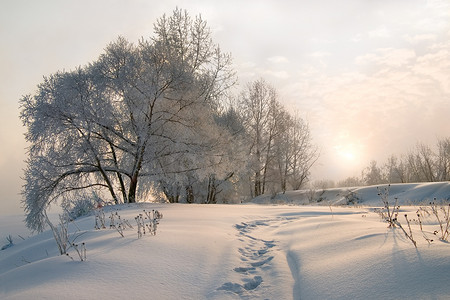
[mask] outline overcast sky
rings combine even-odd
[[[281,102],[292,112],[297,111],[309,122],[314,141],[321,148],[321,157],[313,173],[313,179],[341,180],[349,176],[359,176],[362,169],[373,159],[383,163],[388,155],[406,153],[419,141],[433,146],[439,138],[450,136],[450,2],[445,0],[342,0],[252,1],[224,0],[184,1],[106,0],[48,1],[0,0],[0,79],[2,83],[0,93],[0,213],[22,213],[19,196],[26,153],[23,135],[25,130],[18,118],[19,112],[18,101],[22,95],[33,93],[43,77],[59,70],[70,70],[94,60],[100,55],[106,45],[121,35],[134,43],[141,37],[151,37],[155,20],[165,13],[170,14],[176,6],[187,10],[192,16],[201,14],[213,31],[213,39],[224,51],[231,52],[241,86],[236,89],[241,89],[245,83],[262,77],[278,90]]]

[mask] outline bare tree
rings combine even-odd
[[[419,142],[414,149],[405,154],[399,156],[391,155],[381,169],[378,168],[375,161],[371,162],[370,166],[363,171],[365,178],[366,184],[395,183],[424,182],[445,181],[450,180],[450,138],[439,139],[435,148],[429,146]]]
[[[308,124],[297,116],[292,117],[280,103],[277,98],[276,90],[262,79],[248,84],[241,96],[240,108],[243,113],[244,125],[249,143],[248,151],[250,159],[249,164],[252,173],[250,177],[252,196],[257,196],[266,192],[269,183],[272,190],[285,192],[289,185],[294,189],[298,189],[308,180],[311,168],[318,158],[318,150],[312,143]]]
[[[270,108],[276,100],[276,92],[274,88],[269,85],[262,79],[260,79],[247,85],[241,96],[240,108],[242,109],[244,123],[250,143],[249,151],[250,161],[250,167],[253,173],[251,176],[252,188],[251,196],[257,196],[264,193],[265,180],[264,173],[267,167],[270,151],[272,144],[273,132],[274,128],[270,128]]]
[[[436,180],[435,168],[434,161],[434,154],[430,147],[426,145],[422,144],[418,144],[417,146],[416,159],[420,169],[426,181],[432,182]]]
[[[320,154],[318,148],[312,143],[312,139],[308,124],[298,116],[294,116],[291,128],[290,126],[290,135],[292,153],[291,154],[290,165],[291,173],[289,177],[289,182],[293,190],[299,190],[309,179],[310,171],[311,169],[318,159]]]
[[[381,168],[377,166],[377,162],[374,160],[372,160],[369,166],[365,169],[363,177],[366,185],[374,185],[382,183],[386,182],[385,181],[385,179],[382,173],[382,172]]]
[[[450,138],[439,139],[437,145],[438,149],[436,166],[437,168],[437,180],[442,181],[449,181],[450,179]]]
[[[336,185],[336,187],[352,187],[363,186],[364,184],[364,182],[358,177],[347,177],[347,178],[343,180],[338,182]]]

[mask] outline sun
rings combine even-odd
[[[355,159],[355,154],[351,151],[343,151],[343,152],[339,154],[344,158],[350,161],[354,161]]]
[[[357,155],[355,147],[352,147],[352,145],[340,145],[335,147],[337,153],[339,158],[340,159],[347,162],[355,162],[357,159]]]

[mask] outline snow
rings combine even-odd
[[[312,191],[310,190],[288,191],[284,194],[280,194],[273,197],[270,195],[262,195],[252,200],[253,203],[264,204],[272,203],[283,204],[309,204],[311,198],[319,204],[334,205],[346,204],[345,195],[352,191],[359,199],[358,202],[365,205],[380,206],[380,199],[378,196],[378,188],[384,188],[388,186],[386,184],[380,185],[358,187],[320,189]],[[428,204],[436,199],[441,200],[450,201],[450,182],[433,182],[431,183],[419,183],[397,184],[391,184],[389,188],[390,199],[394,204],[394,198],[398,198],[398,203],[402,205],[423,205]]]
[[[400,229],[389,229],[372,207],[382,205],[372,187],[354,188],[362,197],[362,203],[352,206],[329,206],[327,204],[342,201],[339,190],[329,191],[323,205],[293,205],[304,202],[300,192],[292,192],[283,198],[289,205],[272,204],[263,205],[252,203],[232,205],[160,204],[144,203],[105,208],[106,217],[115,211],[134,225],[134,219],[141,211],[156,209],[164,214],[155,236],[144,236],[138,240],[136,229],[126,229],[122,238],[115,229],[94,230],[94,215],[80,218],[68,227],[73,236],[78,236],[76,242],[86,242],[87,260],[80,262],[73,248],[68,252],[73,259],[59,254],[51,232],[47,231],[22,240],[16,236],[23,226],[20,218],[0,217],[0,246],[6,243],[7,234],[13,235],[14,245],[0,252],[0,299],[138,299],[142,298],[159,299],[448,299],[450,295],[450,244],[437,239],[432,232],[440,227],[431,216],[425,221],[424,233],[435,240],[430,244],[424,239],[418,225],[413,222],[413,234],[418,246],[417,250]],[[450,183],[396,185],[391,187],[391,196],[399,196],[402,203],[428,200],[433,198],[446,199],[450,196]],[[418,206],[402,206],[402,214],[406,213],[413,219]],[[264,201],[269,202],[270,195]]]

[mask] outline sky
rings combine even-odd
[[[319,147],[321,156],[312,172],[312,180],[327,179],[337,181],[353,176],[359,176],[372,159],[382,164],[389,155],[407,153],[419,142],[433,146],[439,138],[450,137],[450,2],[445,0],[364,0],[272,1],[268,0],[228,1],[204,0],[191,1],[117,0],[40,1],[0,0],[0,79],[2,83],[0,96],[0,213],[21,213],[20,194],[27,145],[23,136],[25,130],[19,119],[19,99],[25,94],[33,94],[43,77],[61,70],[70,70],[96,60],[107,44],[121,35],[133,42],[152,36],[154,22],[165,13],[170,14],[177,7],[187,10],[191,16],[201,14],[213,31],[213,39],[225,51],[231,53],[239,81],[236,92],[243,89],[246,83],[263,78],[277,89],[280,101],[290,111],[299,113],[309,124],[314,143]]]

